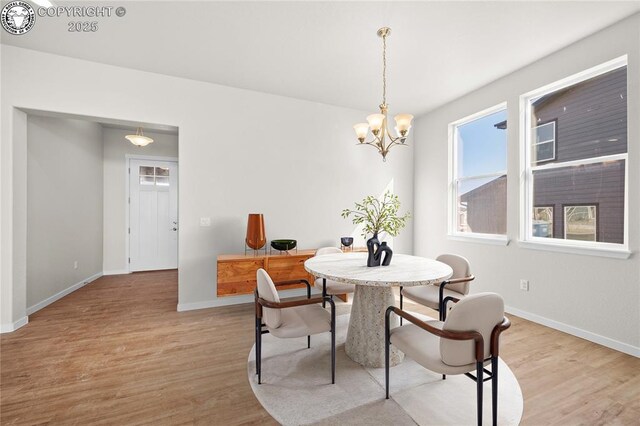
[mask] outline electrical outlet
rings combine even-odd
[[[200,226],[203,227],[210,227],[211,225],[211,218],[209,217],[201,217],[200,220]]]
[[[73,267],[74,269],[78,269],[78,261],[74,261]]]
[[[521,279],[520,282],[520,290],[525,291],[529,291],[529,281],[524,279]]]

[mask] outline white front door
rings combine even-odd
[[[138,271],[168,269],[175,269],[178,265],[178,164],[172,161],[158,161],[131,159],[129,163],[130,200],[129,207],[129,222],[130,272]]]

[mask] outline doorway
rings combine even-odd
[[[178,209],[178,162],[174,159],[147,157],[149,158],[129,158],[128,175],[129,186],[128,207],[129,272],[171,269],[176,269],[178,265],[178,236],[179,232]]]

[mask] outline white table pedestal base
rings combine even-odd
[[[391,287],[377,286],[368,286],[356,285],[345,347],[346,354],[354,361],[366,367],[373,367],[380,368],[385,366],[385,313],[387,308],[395,304],[395,298]],[[394,346],[390,346],[390,366],[395,366],[402,362],[404,354],[398,350]],[[399,318],[395,315],[391,315],[391,328],[399,325]]]

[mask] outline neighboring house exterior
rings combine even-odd
[[[537,165],[570,161],[627,152],[627,129],[626,68],[621,68],[540,98],[532,104],[533,116],[531,122],[538,124],[532,130],[533,159]],[[624,221],[625,161],[609,161],[534,172],[534,193],[533,236],[587,240],[615,243],[624,243]],[[502,234],[506,232],[506,177],[503,176],[460,196],[460,203],[466,206],[467,225],[475,232]],[[496,212],[501,215],[499,221],[487,221],[487,212]],[[506,129],[507,125],[506,121],[495,124],[497,128]]]

